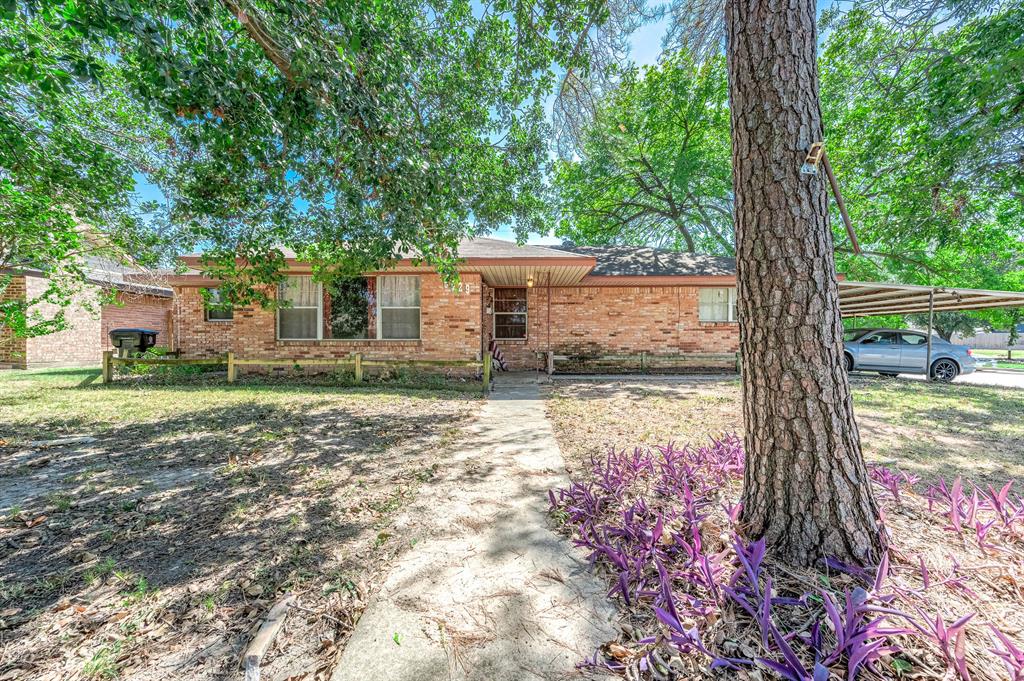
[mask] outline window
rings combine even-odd
[[[736,308],[736,288],[701,288],[699,295],[699,318],[701,322],[733,322],[737,321]]]
[[[866,345],[893,345],[897,344],[897,334],[892,332],[879,332],[869,335],[861,341],[861,344]]]
[[[322,299],[321,285],[308,276],[289,276],[279,287],[279,299],[290,306],[278,308],[278,338],[283,339],[306,340],[319,338],[319,321],[321,313]]]
[[[231,321],[233,318],[233,310],[230,304],[223,303],[219,289],[207,289],[209,297],[205,303],[205,321],[210,322]]]
[[[379,309],[377,338],[382,339],[418,339],[420,335],[420,279],[416,276],[386,276],[377,278]]]
[[[918,334],[905,334],[901,334],[901,341],[903,345],[918,346],[922,346],[927,344],[927,339],[925,336]]]
[[[870,331],[869,329],[854,329],[843,332],[843,338],[844,342],[851,342],[859,338]]]
[[[314,282],[311,276],[290,276],[279,286],[279,300],[287,305],[279,308],[277,314],[278,340],[363,339],[408,339],[415,340],[420,338],[420,280],[418,276],[388,276],[342,280],[325,285]]]
[[[499,288],[494,290],[494,338],[500,340],[506,340],[527,339],[527,288]]]

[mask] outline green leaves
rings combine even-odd
[[[1018,159],[1024,154],[1020,133],[1024,111],[1024,62],[1020,37],[1024,32],[1024,9],[1018,4],[990,4],[973,14],[951,13],[938,3],[906,10],[899,22],[879,10],[879,2],[867,2],[846,13],[831,14],[824,19],[827,38],[821,57],[822,97],[828,153],[836,169],[859,236],[866,249],[892,254],[889,259],[854,258],[841,253],[840,268],[854,278],[876,278],[990,288],[1020,288],[1021,282],[1012,275],[1024,266],[1024,173]]]
[[[625,71],[618,88],[598,103],[592,122],[584,136],[579,159],[557,162],[554,177],[560,211],[557,235],[582,243],[654,244],[691,251],[733,253],[729,124],[724,58],[713,58],[699,65],[682,53],[653,67]]]
[[[28,244],[38,232],[86,222],[117,234],[111,244],[128,249],[159,243],[182,250],[203,248],[215,273],[234,281],[224,288],[239,302],[260,298],[262,287],[274,284],[283,251],[311,261],[319,278],[379,267],[398,256],[414,255],[452,275],[454,246],[462,236],[510,223],[519,235],[546,229],[550,222],[544,178],[547,128],[542,103],[554,84],[555,62],[583,64],[572,50],[580,33],[596,24],[579,19],[595,10],[589,3],[499,3],[481,7],[469,1],[378,0],[372,3],[325,3],[318,0],[69,0],[44,4],[24,0],[0,19],[0,130],[6,143],[0,150],[0,167],[11,195],[23,196],[30,208],[0,205],[0,221]],[[161,214],[144,214],[132,191],[138,177],[158,186],[166,200]],[[67,253],[35,260],[42,269],[53,268]]]

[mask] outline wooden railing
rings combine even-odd
[[[674,355],[665,355],[642,352],[634,355],[568,355],[547,353],[546,362],[547,374],[555,373],[558,363],[571,363],[588,368],[633,369],[642,373],[675,369],[733,369],[739,373],[741,365],[739,353],[686,353]]]
[[[491,355],[485,355],[482,361],[464,360],[418,360],[364,359],[360,352],[343,358],[241,358],[230,352],[216,358],[188,359],[164,357],[143,357],[123,358],[114,356],[113,351],[105,351],[103,355],[102,372],[102,383],[110,383],[113,378],[113,366],[147,365],[152,366],[208,366],[227,365],[227,383],[233,383],[237,379],[239,366],[319,366],[352,367],[356,382],[363,382],[364,367],[383,367],[387,368],[410,367],[437,368],[472,368],[481,369],[482,375],[483,393],[488,393],[490,389],[491,367]]]

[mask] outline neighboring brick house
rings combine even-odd
[[[172,290],[166,287],[124,280],[126,274],[141,275],[139,268],[127,267],[102,259],[92,259],[88,262],[89,282],[80,293],[80,301],[64,309],[69,328],[59,332],[27,338],[15,337],[9,328],[0,327],[0,368],[21,368],[99,366],[104,350],[112,348],[108,333],[111,329],[124,327],[149,328],[158,331],[157,344],[166,346],[170,336]],[[15,270],[3,273],[12,275],[8,286],[0,295],[5,299],[36,300],[46,291],[48,284],[43,272],[27,270]],[[52,318],[60,308],[53,303],[39,302],[32,307],[45,318]],[[104,291],[113,291],[116,302],[100,305],[94,304]]]
[[[287,257],[287,281],[271,294],[285,298],[291,304],[276,311],[253,306],[233,309],[206,308],[201,288],[215,290],[218,282],[197,273],[168,277],[174,290],[173,345],[185,357],[211,356],[230,351],[244,358],[340,358],[359,351],[365,358],[479,360],[493,337],[512,369],[543,368],[547,353],[576,356],[623,355],[674,356],[689,353],[736,353],[740,339],[735,310],[735,262],[730,258],[694,255],[652,248],[519,246],[507,241],[480,238],[460,243],[460,284],[452,291],[434,271],[403,259],[388,271],[367,273],[362,279],[328,287],[313,281],[308,265]],[[200,268],[199,256],[184,256],[185,265]]]

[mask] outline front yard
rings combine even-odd
[[[393,522],[420,485],[428,483],[481,403],[478,395],[445,391],[250,383],[229,387],[218,380],[176,386],[132,383],[78,387],[94,371],[0,372],[0,679],[132,678],[235,679],[242,650],[272,604],[287,590],[298,594],[298,605],[264,670],[265,678],[324,678],[366,600],[393,556],[410,542]]]
[[[552,517],[576,546],[584,547],[619,611],[621,635],[598,650],[594,663],[631,679],[892,679],[946,679],[995,681],[1024,678],[1024,499],[1016,482],[1024,472],[1024,390],[853,376],[856,416],[875,494],[889,546],[878,566],[865,569],[827,560],[805,569],[776,562],[770,544],[745,538],[742,511],[744,460],[742,425],[738,379],[693,377],[678,382],[554,383],[548,390],[548,412],[574,481],[552,494]]]
[[[854,406],[864,453],[868,460],[905,470],[931,483],[942,477],[948,481],[960,475],[981,484],[1024,478],[1024,390],[961,384],[928,384],[916,381],[855,375],[851,377],[854,395]],[[604,455],[608,449],[661,444],[699,444],[726,433],[743,434],[739,378],[695,378],[681,383],[625,381],[613,384],[554,382],[549,390],[548,412],[569,466],[577,471],[587,465],[592,454]]]

